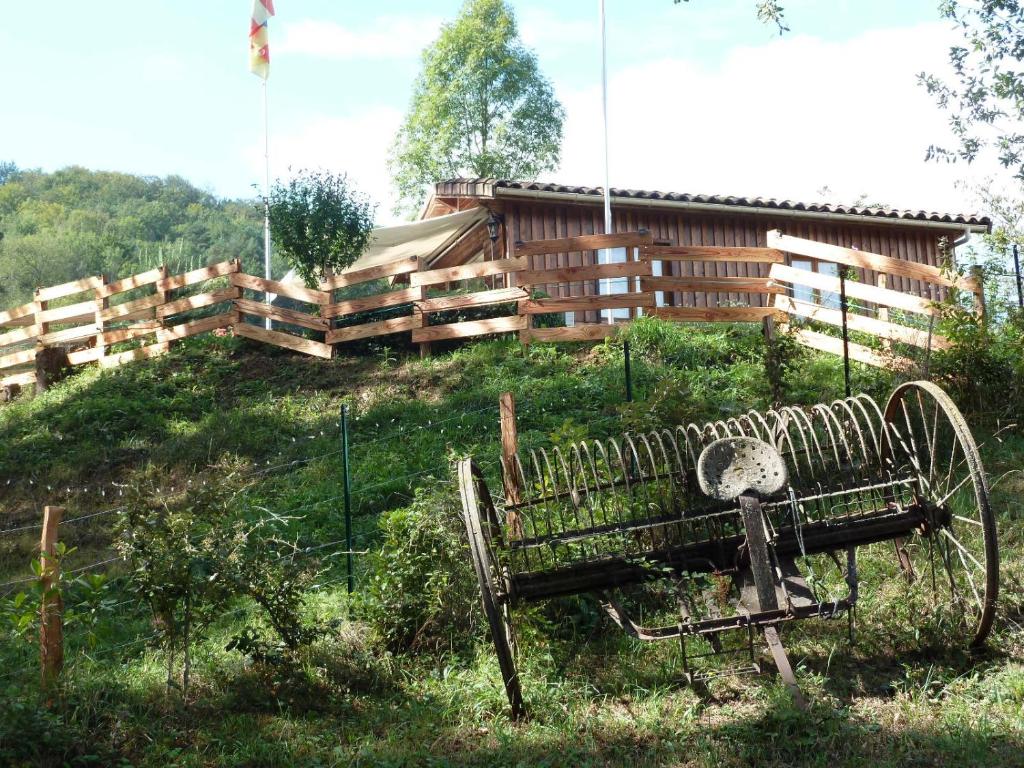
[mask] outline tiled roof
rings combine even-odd
[[[614,198],[672,201],[699,204],[798,211],[813,213],[876,217],[914,221],[926,221],[987,228],[991,226],[990,218],[973,214],[954,214],[914,210],[822,203],[809,203],[771,198],[707,195],[614,188],[610,191]],[[501,189],[535,191],[541,193],[568,194],[599,197],[603,195],[603,189],[599,187],[574,186],[552,183],[528,182],[481,178],[456,178],[435,184],[435,194],[440,197],[453,196],[493,197],[500,194]]]

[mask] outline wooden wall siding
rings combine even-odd
[[[766,232],[776,228],[786,234],[830,244],[859,249],[917,263],[939,266],[941,262],[940,238],[945,237],[950,243],[962,233],[958,229],[941,230],[889,224],[873,225],[868,218],[863,225],[828,221],[816,222],[768,215],[728,215],[617,206],[613,210],[615,231],[622,232],[648,229],[656,239],[669,241],[673,245],[744,246],[765,247]],[[504,199],[502,208],[508,233],[504,249],[507,256],[513,255],[515,242],[603,233],[603,210],[600,205],[545,203]],[[770,265],[729,262],[677,262],[664,264],[664,276],[767,277]],[[669,306],[710,307],[738,304],[765,306],[770,297],[762,294],[677,292],[664,295]],[[530,269],[549,269],[595,263],[595,252],[577,252],[532,257]],[[933,285],[897,276],[889,276],[888,288],[929,298],[942,299],[942,290]],[[598,293],[596,281],[584,283],[547,286],[552,296],[587,295]],[[861,269],[858,280],[877,285],[877,273]],[[581,322],[596,322],[597,313],[589,313]]]

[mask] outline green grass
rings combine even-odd
[[[257,766],[436,765],[606,766],[640,764],[690,766],[1024,765],[1024,495],[1022,431],[1013,428],[986,442],[983,451],[999,516],[1003,562],[1002,608],[988,651],[971,657],[953,643],[914,638],[914,619],[884,583],[865,589],[855,645],[846,640],[846,621],[809,621],[787,629],[784,640],[812,706],[807,714],[794,709],[776,676],[721,676],[700,687],[686,685],[676,643],[640,644],[609,628],[591,601],[569,601],[522,617],[522,675],[531,715],[525,723],[510,723],[497,666],[477,615],[465,616],[464,643],[407,654],[393,654],[345,591],[342,559],[324,558],[329,574],[305,605],[310,616],[348,619],[337,633],[304,651],[298,665],[279,668],[250,665],[223,646],[253,612],[244,604],[222,619],[196,653],[196,684],[187,706],[164,688],[163,656],[139,640],[153,629],[143,609],[127,603],[102,618],[92,650],[81,627],[70,629],[63,693],[48,709],[35,696],[36,652],[31,641],[5,636],[0,644],[0,757],[21,765]],[[192,341],[166,357],[106,373],[84,372],[45,394],[0,409],[0,528],[34,524],[42,503],[64,503],[70,517],[112,507],[117,485],[155,476],[168,487],[217,479],[224,466],[255,475],[245,502],[252,514],[298,510],[285,529],[305,546],[343,539],[338,418],[342,403],[350,406],[357,547],[379,548],[378,515],[409,503],[416,488],[450,485],[448,461],[468,453],[492,467],[498,452],[497,395],[509,389],[517,394],[522,444],[609,434],[658,422],[702,421],[769,404],[757,331],[738,327],[675,328],[646,322],[633,334],[635,404],[624,404],[621,349],[613,345],[521,348],[513,341],[489,341],[420,359],[392,350],[319,362],[229,340]],[[831,400],[842,392],[841,362],[823,355],[798,357],[785,382],[789,402]],[[70,567],[102,558],[109,552],[112,514],[66,527]],[[0,537],[0,582],[26,573],[38,532]],[[855,386],[881,396],[892,386],[891,377],[855,367]],[[366,588],[383,559],[358,557],[358,591]],[[975,423],[982,439],[996,425]],[[114,581],[111,598],[124,599]]]

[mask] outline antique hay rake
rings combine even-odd
[[[998,587],[998,551],[986,480],[974,439],[956,405],[938,386],[921,380],[896,387],[883,410],[866,394],[808,408],[786,407],[699,426],[690,425],[559,448],[504,452],[504,498],[493,497],[472,458],[459,462],[458,475],[470,550],[509,702],[516,718],[525,711],[515,657],[514,608],[530,602],[583,593],[597,594],[611,619],[640,640],[680,639],[685,673],[690,674],[687,641],[711,647],[707,655],[723,652],[720,633],[740,629],[754,669],[753,633],[762,633],[785,681],[801,704],[802,700],[776,629],[784,621],[852,613],[858,598],[857,548],[886,541],[892,546],[870,551],[902,579],[879,577],[878,590],[897,588],[913,622],[934,621],[952,645],[979,646],[991,630]],[[661,584],[676,598],[671,620],[646,628],[632,619],[628,593],[642,585]],[[826,597],[812,562],[834,563],[833,591]]]

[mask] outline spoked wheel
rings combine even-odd
[[[499,587],[501,578],[491,544],[502,539],[501,525],[481,472],[471,459],[464,459],[458,463],[458,477],[463,506],[464,520],[469,541],[471,555],[480,587],[483,607],[490,629],[513,718],[519,719],[525,711],[514,655],[515,642],[508,603]]]
[[[977,446],[959,409],[942,389],[929,382],[919,381],[901,385],[893,392],[885,409],[887,451],[900,475],[907,471],[916,477],[916,498],[927,519],[916,534],[897,545],[900,564],[906,575],[928,595],[937,616],[972,647],[983,643],[993,624],[998,587],[998,550],[995,522],[990,505],[987,483]]]

